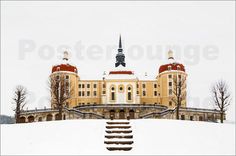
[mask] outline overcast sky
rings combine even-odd
[[[118,44],[119,34],[121,34],[127,64],[141,79],[147,71],[148,78],[154,78],[158,73],[159,66],[167,62],[167,50],[172,49],[177,60],[185,65],[188,76],[188,106],[210,108],[210,88],[213,83],[220,79],[226,80],[233,95],[233,100],[227,116],[230,120],[234,119],[235,113],[234,95],[235,91],[235,2],[229,2],[113,2],[1,2],[1,114],[13,115],[11,100],[13,93],[14,87],[19,84],[24,85],[28,90],[30,94],[28,106],[29,109],[37,107],[41,108],[50,106],[48,98],[49,94],[47,87],[47,81],[50,74],[52,65],[60,62],[62,51],[67,50],[70,52],[71,62],[77,66],[81,79],[101,79],[103,72],[113,67]]]

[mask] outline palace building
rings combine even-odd
[[[126,119],[142,119],[146,118],[169,119],[176,119],[176,98],[178,94],[181,99],[179,113],[179,118],[183,120],[212,121],[217,121],[220,117],[219,111],[210,109],[196,108],[191,108],[187,107],[186,94],[187,96],[187,73],[184,65],[176,61],[171,50],[168,53],[168,62],[160,66],[155,79],[139,79],[135,73],[126,66],[125,56],[123,51],[121,38],[120,36],[119,41],[118,51],[116,55],[116,61],[114,64],[114,68],[97,80],[84,80],[80,78],[79,71],[76,66],[72,65],[69,61],[68,52],[64,52],[64,56],[61,64],[55,65],[52,68],[50,79],[55,80],[63,78],[66,87],[65,94],[69,94],[69,97],[64,104],[63,113],[63,119]],[[47,121],[56,120],[58,119],[58,110],[52,94],[51,108],[47,109],[43,109],[29,110],[22,112],[21,118],[21,122]]]

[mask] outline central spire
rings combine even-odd
[[[123,53],[122,44],[121,40],[121,36],[120,34],[119,43],[118,54],[116,56],[116,60],[115,67],[119,67],[117,66],[122,65],[124,68],[126,66],[125,59],[125,55]]]

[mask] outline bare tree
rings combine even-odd
[[[175,104],[176,108],[176,119],[179,120],[179,110],[181,106],[186,99],[186,78],[180,75],[175,75],[173,79],[173,89],[172,93],[173,95],[171,99]]]
[[[20,117],[21,113],[25,106],[26,105],[27,91],[25,87],[19,85],[19,86],[16,87],[14,92],[13,103],[15,105],[13,111],[14,109],[15,115],[15,117],[16,123],[20,123]]]
[[[59,75],[52,77],[50,77],[49,82],[50,89],[51,95],[51,101],[53,108],[54,108],[58,109],[59,113],[58,114],[58,120],[62,120],[62,115],[64,107],[66,107],[66,102],[71,96],[73,92],[72,87],[70,87],[70,83],[68,77],[67,79],[66,75],[60,74]]]
[[[212,86],[212,98],[214,102],[214,104],[218,109],[219,110],[221,115],[220,117],[221,123],[223,123],[225,111],[226,111],[228,106],[230,105],[231,101],[231,93],[229,91],[228,86],[226,82],[222,80],[221,80],[217,82]]]

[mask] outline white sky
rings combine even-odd
[[[51,71],[52,65],[58,62],[62,51],[66,48],[71,54],[71,61],[77,66],[79,74],[82,79],[101,79],[103,72],[113,66],[117,50],[119,34],[121,34],[126,56],[126,62],[137,75],[143,76],[146,71],[149,77],[156,77],[160,65],[166,62],[166,54],[170,46],[179,62],[185,64],[188,75],[188,105],[196,107],[210,107],[209,97],[211,84],[220,79],[226,80],[230,87],[233,97],[235,93],[235,2],[174,2],[169,2],[1,2],[1,114],[13,115],[11,100],[13,93],[14,87],[19,84],[24,85],[30,93],[28,107],[31,108],[49,106],[47,84],[48,77]],[[232,103],[227,116],[230,120],[234,120],[235,111],[234,96]],[[27,42],[23,40],[30,40],[33,44],[28,45],[33,48],[27,52],[21,48]],[[215,52],[208,57],[207,47],[213,47]],[[52,50],[44,51],[44,47],[50,47]],[[194,51],[188,48],[194,46]],[[76,46],[80,42],[83,46]],[[112,46],[116,48],[110,50]]]

